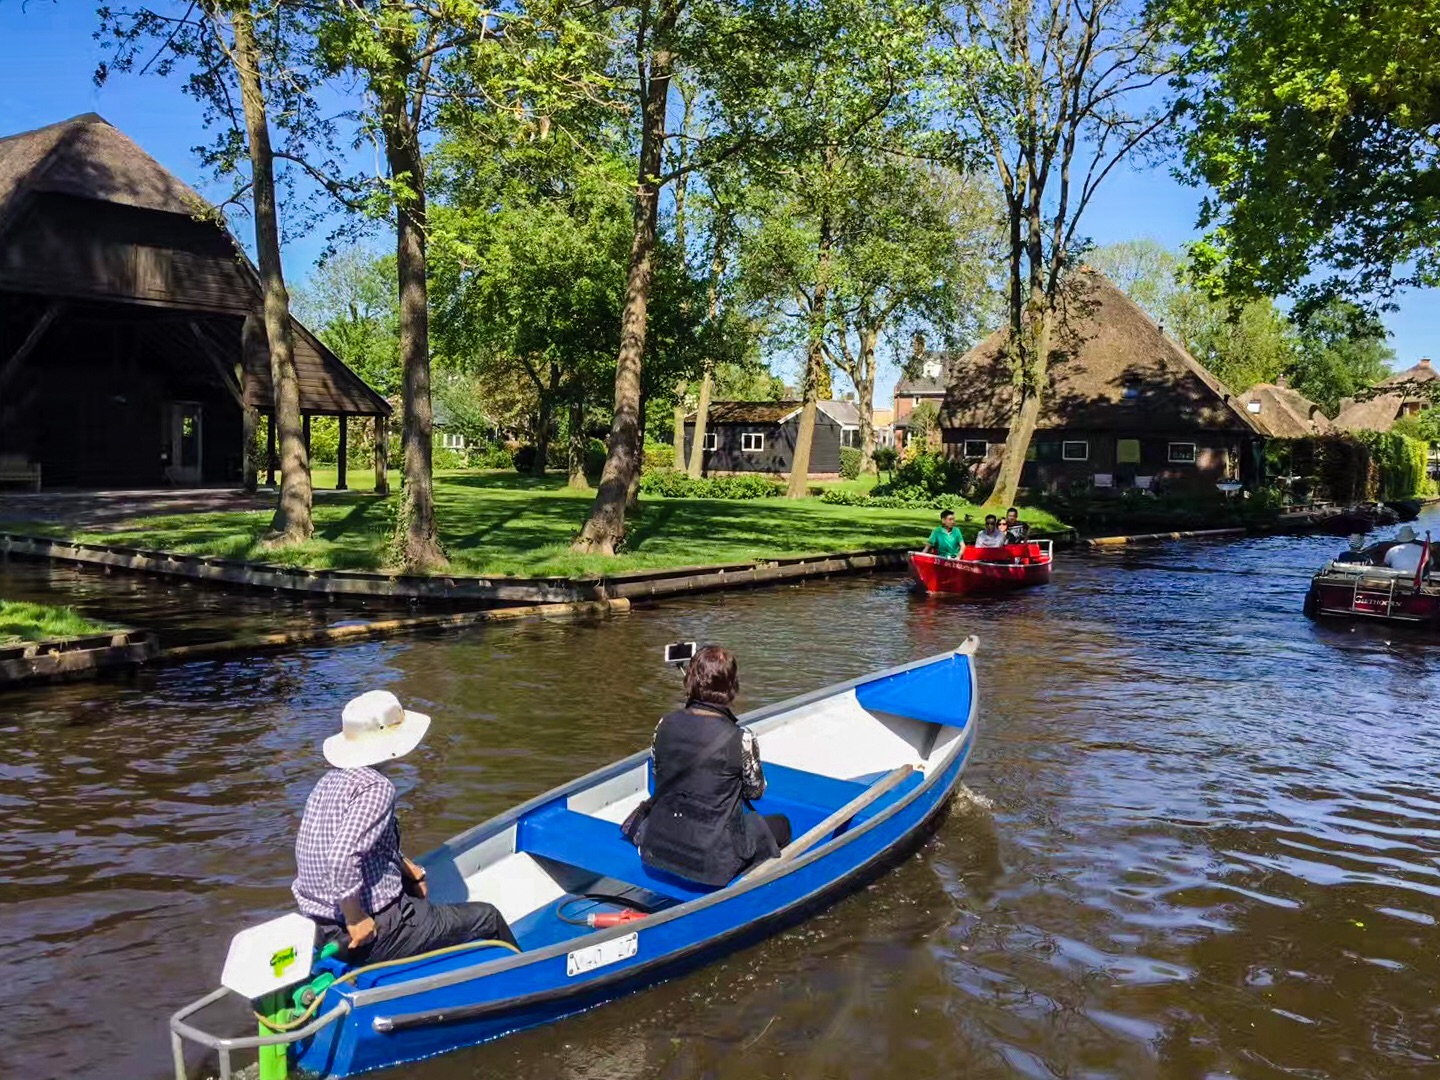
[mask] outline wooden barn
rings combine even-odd
[[[1083,267],[1067,283],[1058,326],[1052,335],[1048,382],[1021,481],[1025,488],[1048,491],[1142,489],[1181,493],[1214,493],[1219,482],[1258,480],[1263,432],[1220,381],[1163,332],[1131,299],[1100,273]],[[940,420],[945,453],[970,464],[982,481],[993,482],[998,472],[1016,395],[1006,350],[1009,330],[1001,330],[949,365]]]
[[[250,461],[250,432],[272,408],[268,353],[261,316],[261,291],[255,268],[204,200],[99,116],[90,114],[0,140],[0,462],[7,480],[29,469],[46,487],[129,488],[174,485],[237,485],[274,464]],[[347,418],[366,417],[382,432],[391,407],[299,323],[293,322],[302,413],[329,416],[341,418],[342,448],[348,440]]]
[[[767,402],[720,401],[709,404],[702,462],[704,474],[756,472],[787,476],[793,464],[802,402],[791,400]],[[818,401],[809,470],[810,475],[839,474],[841,446],[859,447],[859,414],[857,405],[851,401]],[[692,412],[685,420],[685,456],[688,461],[694,440],[695,416]]]

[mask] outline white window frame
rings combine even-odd
[[[1080,462],[1089,461],[1089,447],[1088,440],[1062,440],[1062,448],[1061,460]],[[1078,456],[1071,453],[1071,447],[1080,446],[1082,450]]]
[[[841,447],[845,447],[855,449],[859,449],[860,445],[860,431],[858,426],[842,426],[841,432],[840,443]]]
[[[962,445],[962,457],[967,460],[978,460],[983,459],[988,456],[988,449],[989,445],[987,441],[982,439],[964,439]],[[979,453],[973,453],[971,448],[978,445],[981,449]]]
[[[442,449],[461,450],[465,448],[464,438],[462,434],[454,433],[442,433],[441,437]]]
[[[1172,441],[1167,444],[1167,459],[1169,463],[1178,464],[1195,465],[1198,461],[1198,447],[1196,443],[1183,441],[1179,442]],[[1188,447],[1190,451],[1190,457],[1176,457],[1176,447]]]
[[[715,431],[708,431],[704,433],[703,440],[702,450],[706,452],[714,451],[718,450],[718,433]]]
[[[765,434],[758,432],[743,432],[742,437],[742,453],[758,453],[764,451],[765,443]]]

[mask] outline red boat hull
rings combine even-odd
[[[1311,595],[1307,600],[1307,613],[1318,616],[1376,619],[1393,622],[1420,623],[1440,627],[1440,596],[1404,586],[1392,593],[1380,588],[1356,589],[1352,583],[1327,581],[1319,577],[1312,583]]]
[[[981,549],[966,545],[960,558],[952,559],[916,552],[909,555],[912,569],[918,581],[927,591],[935,593],[966,594],[1002,591],[1049,583],[1053,559],[1048,546],[1032,542],[996,548]]]

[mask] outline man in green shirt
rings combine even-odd
[[[941,524],[932,531],[928,538],[922,553],[935,552],[938,556],[946,558],[958,558],[964,545],[962,532],[955,527],[955,516],[952,510],[944,510],[940,517]]]

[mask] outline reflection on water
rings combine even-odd
[[[160,671],[137,682],[8,694],[0,704],[7,753],[0,765],[0,940],[9,976],[0,986],[0,1058],[5,1076],[165,1077],[165,1016],[213,984],[231,931],[286,908],[294,826],[343,700],[379,684],[437,717],[427,744],[395,768],[408,846],[417,852],[522,799],[640,747],[679,687],[658,650],[675,638],[728,642],[740,654],[745,706],[951,647],[971,632],[981,635],[982,739],[965,781],[981,800],[961,800],[929,846],[868,889],[797,929],[687,977],[553,1027],[387,1074],[401,1080],[696,1077],[1435,1076],[1440,962],[1433,942],[1440,913],[1440,644],[1377,627],[1313,626],[1299,612],[1307,577],[1337,540],[1276,538],[1097,554],[1062,554],[1052,586],[1002,601],[916,599],[897,577],[858,579],[669,603],[598,625],[532,624]],[[38,582],[27,570],[29,589],[80,592],[82,608],[117,603],[107,589],[120,582],[132,605],[167,611],[210,603],[238,625],[268,617],[268,603],[116,580]],[[280,619],[336,617],[286,606]]]

